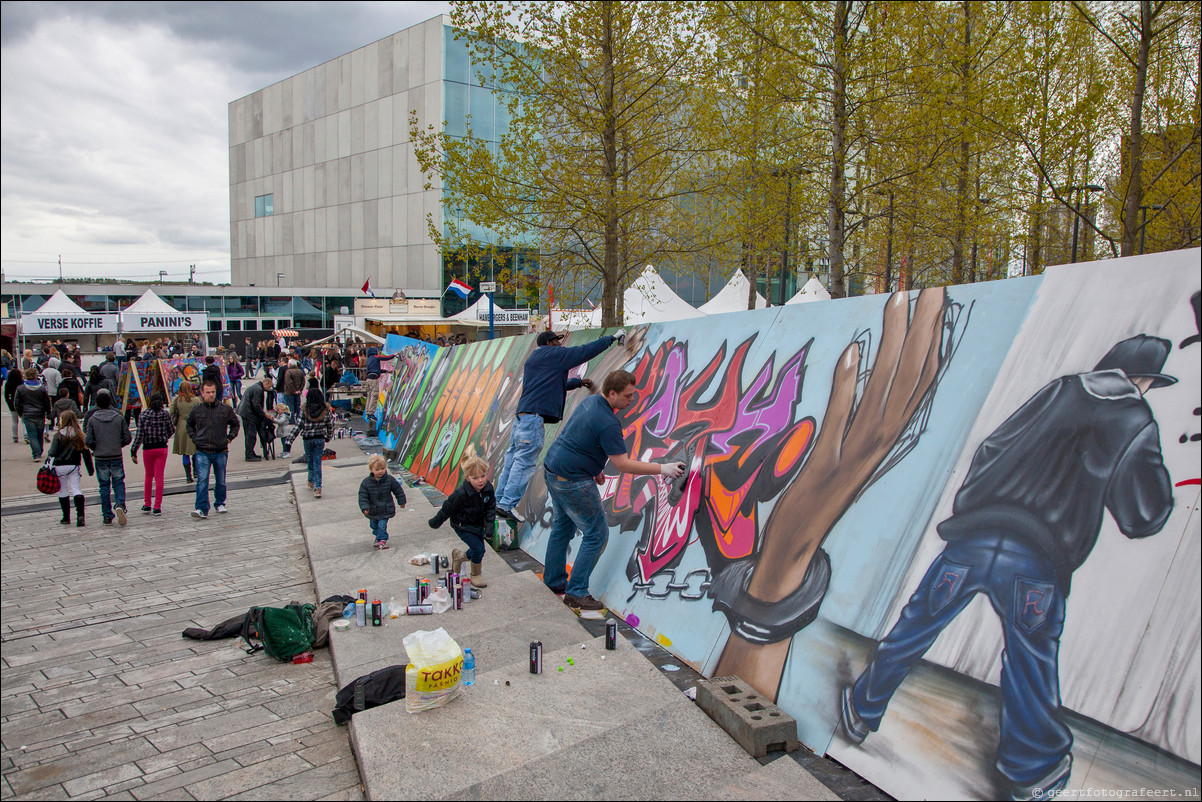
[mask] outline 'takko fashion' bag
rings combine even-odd
[[[53,459],[49,457],[37,473],[36,482],[37,489],[43,494],[54,495],[60,491],[61,483],[58,475],[53,466]]]

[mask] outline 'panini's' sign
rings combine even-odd
[[[122,327],[124,332],[164,332],[207,331],[207,312],[152,313],[134,312],[122,312]]]
[[[117,329],[117,314],[48,314],[30,313],[21,317],[21,331],[26,334],[68,334],[91,333],[115,333]]]

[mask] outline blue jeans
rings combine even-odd
[[[325,438],[305,438],[303,442],[307,466],[307,480],[312,483],[315,489],[320,489],[322,485],[322,455],[324,451]]]
[[[113,506],[125,509],[126,501],[125,475],[123,461],[121,457],[112,459],[95,459],[95,466],[100,496],[102,517],[110,520],[113,516]],[[110,500],[110,491],[112,496]]]
[[[455,532],[464,544],[468,546],[467,553],[469,561],[475,564],[480,564],[485,553],[485,545],[482,536],[478,533],[469,531],[453,526]]]
[[[1059,720],[1058,649],[1065,617],[1065,598],[1057,584],[1055,568],[1041,553],[1018,538],[1003,532],[983,532],[950,542],[934,562],[854,686],[852,694],[855,711],[871,731],[877,730],[890,700],[914,663],[923,656],[943,629],[967,606],[977,593],[985,594],[1002,622],[1005,638],[1001,684],[1002,707],[996,768],[1015,785],[1026,785],[1043,779],[1069,753],[1073,740],[1070,730]]]
[[[566,585],[566,594],[579,597],[588,596],[591,574],[607,541],[609,532],[598,486],[593,479],[568,481],[559,478],[544,470],[552,506],[553,516],[544,564],[544,583],[555,590]],[[566,566],[568,547],[578,529],[584,534],[575,559],[569,582]]]
[[[226,501],[226,468],[228,456],[228,452],[206,452],[198,451],[193,457],[195,472],[196,494],[195,508],[207,514],[210,508],[208,497],[209,475],[210,464],[212,467],[215,485],[213,496],[213,506],[223,506]]]
[[[289,409],[293,421],[295,421],[300,405],[300,394],[295,394],[285,393],[283,396],[283,401]]]
[[[25,429],[26,437],[29,443],[31,450],[31,456],[35,458],[39,458],[43,455],[44,422],[41,420],[26,419],[22,419]]]
[[[378,519],[369,519],[370,527],[374,537],[378,541],[387,541],[389,536],[387,530],[388,518],[380,518]]]
[[[520,412],[517,416],[510,438],[510,444],[504,456],[503,468],[496,486],[496,507],[506,510],[511,510],[519,503],[527,488],[528,482],[536,467],[538,458],[544,444],[544,422],[540,415]]]

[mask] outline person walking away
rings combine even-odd
[[[192,410],[200,403],[200,399],[196,396],[190,382],[182,381],[178,392],[170,405],[169,411],[175,430],[172,449],[174,453],[181,456],[187,483],[193,482],[193,470],[192,459],[196,452],[195,445],[188,434],[186,428],[186,422]]]
[[[116,396],[116,386],[103,373],[100,365],[93,365],[89,372],[88,379],[84,389],[84,406],[85,418],[96,406],[96,396],[101,389],[106,389],[110,392],[110,396]]]
[[[378,404],[379,388],[379,379],[382,371],[381,362],[389,361],[395,358],[397,354],[380,354],[378,349],[373,346],[367,349],[365,392],[365,417],[374,424],[374,414]]]
[[[296,359],[288,359],[282,389],[284,397],[284,402],[288,407],[291,414],[295,420],[299,411],[301,394],[305,389],[306,383],[305,374]]]
[[[466,555],[460,548],[452,551],[451,570],[458,573],[462,562],[469,561],[471,565],[470,574],[472,586],[482,588],[488,586],[482,575],[482,559],[486,551],[484,539],[495,525],[495,496],[493,487],[487,478],[489,467],[487,462],[473,453],[464,457],[460,464],[465,480],[444,502],[438,513],[428,521],[429,527],[437,529],[449,518],[453,530],[468,548]]]
[[[245,371],[235,352],[231,351],[228,355],[227,369],[227,373],[233,393],[233,399],[235,406],[240,402],[243,394],[242,389],[242,381],[245,375]]]
[[[41,378],[46,387],[47,392],[52,399],[57,398],[58,387],[62,380],[63,376],[59,369],[62,361],[56,356],[52,355],[47,361],[46,365],[41,374]]]
[[[63,411],[71,411],[78,418],[80,414],[78,405],[72,397],[69,388],[60,385],[56,398],[52,406],[52,419],[56,421]]]
[[[613,336],[604,336],[582,346],[562,347],[564,335],[546,330],[538,335],[536,349],[527,359],[523,369],[523,387],[512,432],[496,487],[498,516],[521,523],[526,519],[516,509],[524,494],[544,444],[544,425],[559,422],[563,415],[567,392],[582,386],[591,390],[594,385],[590,379],[568,378],[569,371],[599,355],[615,342],[624,343],[626,331],[620,330]]]
[[[226,514],[226,468],[228,457],[228,446],[239,434],[239,419],[233,408],[221,402],[218,397],[218,384],[207,380],[202,386],[201,403],[193,408],[186,422],[187,433],[195,444],[196,452],[194,459],[196,470],[196,504],[191,516],[198,519],[206,519],[210,508],[208,496],[209,470],[211,465],[214,478],[214,490],[213,507],[217,513]]]
[[[76,404],[78,409],[82,409],[84,402],[83,388],[73,365],[68,363],[61,366],[61,370],[63,378],[59,385],[59,389],[67,389],[70,397]],[[76,416],[79,417],[78,411]]]
[[[212,382],[216,384],[217,388],[217,401],[221,403],[224,399],[224,387],[220,368],[216,363],[216,357],[209,355],[204,358],[205,366],[201,372],[202,387],[205,382]]]
[[[556,593],[565,592],[564,603],[574,609],[599,610],[605,606],[588,593],[591,574],[608,537],[608,527],[599,489],[607,459],[620,472],[638,475],[661,475],[671,482],[684,474],[685,466],[682,462],[653,463],[634,460],[628,455],[617,413],[633,403],[636,378],[632,373],[616,369],[604,379],[601,395],[590,396],[579,405],[559,433],[544,459],[544,473],[552,504],[553,516],[545,559],[544,583]],[[566,568],[568,547],[578,528],[584,534],[569,579]]]
[[[12,423],[12,438],[14,443],[19,443],[19,432],[21,417],[15,406],[15,398],[17,390],[23,383],[23,372],[15,367],[9,370],[4,382],[4,401],[10,412]]]
[[[251,385],[243,395],[236,411],[242,420],[244,441],[244,459],[248,462],[262,461],[262,457],[255,453],[256,443],[262,440],[265,457],[269,452],[267,442],[267,426],[269,418],[267,403],[267,398],[273,386],[272,378],[269,373],[262,380]]]
[[[123,460],[123,448],[131,443],[132,435],[124,418],[119,411],[113,408],[113,398],[105,389],[97,395],[97,410],[88,418],[85,430],[85,442],[94,455],[101,504],[102,524],[110,526],[115,518],[121,527],[127,524],[125,476]]]
[[[170,413],[165,409],[166,399],[161,390],[151,393],[148,410],[140,416],[138,428],[131,445],[131,459],[137,465],[139,446],[144,449],[145,462],[144,469],[144,502],[141,512],[161,516],[165,468],[168,455],[168,442],[172,439],[176,428]]]
[[[116,398],[116,392],[119,385],[121,369],[120,365],[116,361],[116,356],[112,353],[105,354],[105,361],[100,367],[101,374],[110,382],[111,388],[111,394],[114,399]]]
[[[358,495],[359,506],[364,516],[368,518],[371,531],[375,539],[375,548],[381,550],[389,548],[387,526],[388,520],[396,515],[396,507],[393,503],[394,496],[401,510],[406,508],[406,497],[403,489],[398,481],[388,473],[386,460],[380,455],[373,455],[368,462],[370,473],[361,483]]]
[[[92,452],[86,447],[85,436],[77,417],[72,411],[65,411],[58,417],[58,427],[50,445],[49,456],[60,482],[59,501],[63,514],[60,523],[65,525],[70,523],[70,503],[74,500],[77,527],[85,527],[85,499],[81,487],[81,461],[86,467],[90,477],[95,472]]]
[[[42,459],[45,431],[44,427],[47,420],[53,421],[52,402],[37,373],[36,368],[30,367],[23,371],[24,380],[14,393],[14,410],[24,423],[27,440],[30,446],[33,460],[38,462]]]
[[[284,453],[288,454],[292,442],[298,438],[302,440],[308,469],[308,486],[314,493],[315,498],[322,498],[322,460],[325,444],[333,438],[334,430],[333,417],[321,391],[317,386],[316,379],[311,379],[304,406],[300,412],[298,424],[292,435],[292,439],[286,443]]]

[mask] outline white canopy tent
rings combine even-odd
[[[208,312],[189,312],[177,310],[161,298],[150,288],[141,297],[121,312],[121,331],[130,334],[156,334],[189,332],[208,333]]]
[[[307,344],[306,348],[319,346],[335,340],[340,337],[344,337],[378,345],[384,345],[385,341],[384,339],[370,332],[360,328],[352,326],[345,326],[337,329],[334,334],[312,342]]]
[[[530,315],[528,310],[522,309],[514,310],[506,309],[494,304],[493,311],[494,326],[528,326]],[[449,320],[481,322],[487,324],[489,317],[489,300],[486,294],[480,297],[476,303],[461,312],[451,316]]]
[[[742,270],[737,269],[725,286],[711,299],[699,307],[699,311],[709,315],[748,310],[748,298],[749,282]],[[767,300],[757,292],[755,296],[755,309],[767,308]]]
[[[20,332],[26,336],[75,336],[117,332],[118,317],[117,313],[104,313],[94,314],[86,311],[68,297],[62,290],[58,290],[40,307],[34,312],[24,313],[20,319]]]
[[[817,277],[811,277],[803,287],[791,298],[786,303],[786,305],[804,303],[813,301],[830,300],[832,297]]]
[[[635,282],[623,292],[624,326],[628,326],[703,317],[707,315],[681,298],[666,284],[652,265],[647,265]],[[602,310],[598,307],[589,313],[589,328],[601,328]]]

